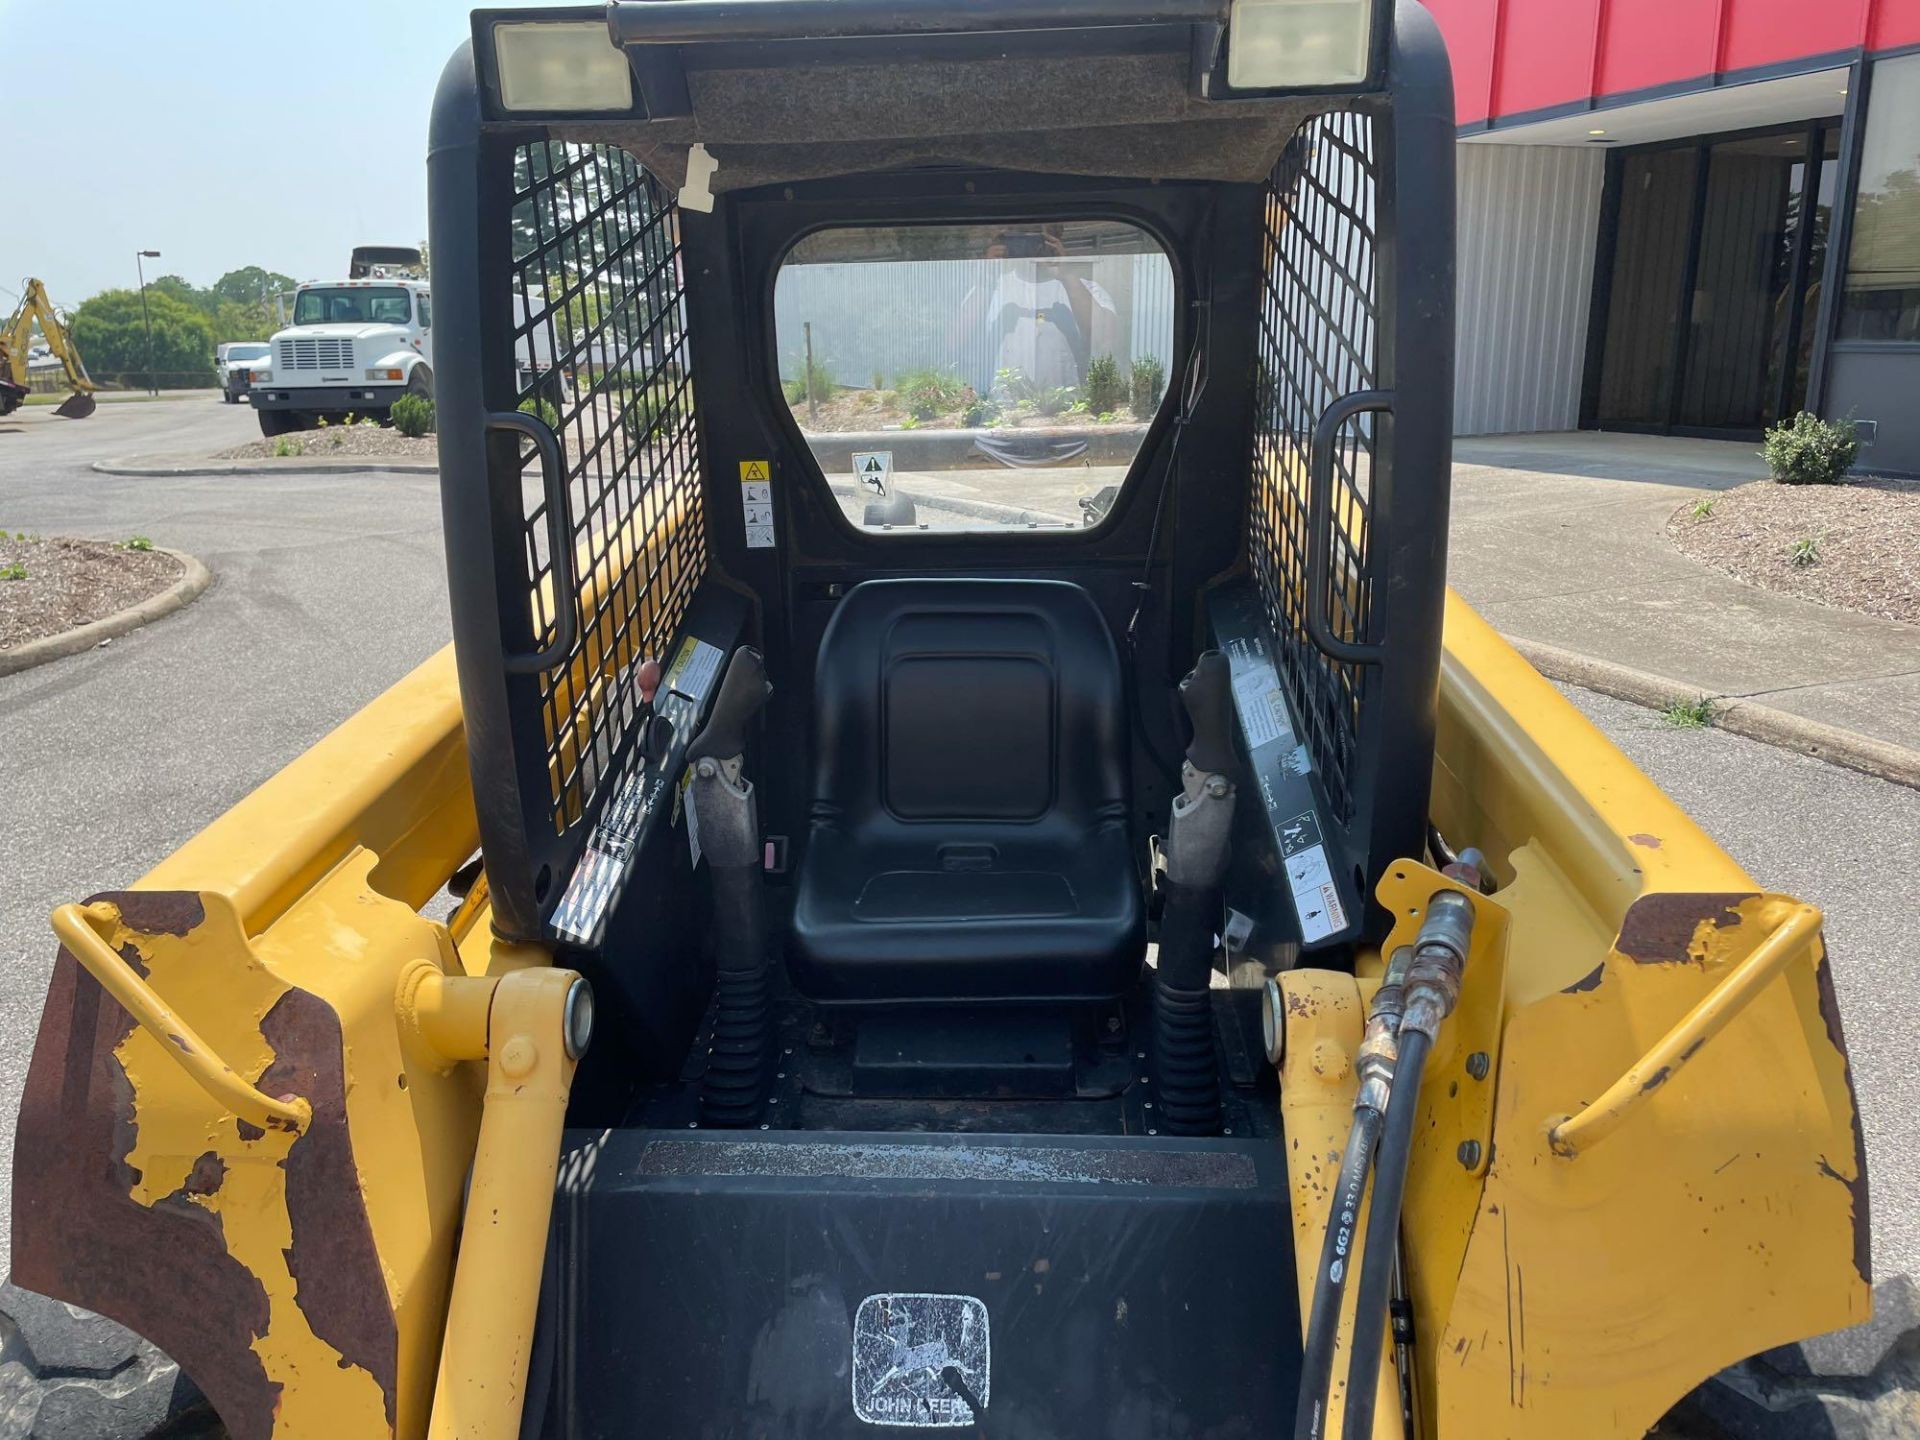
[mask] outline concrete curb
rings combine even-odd
[[[379,460],[370,458],[357,462],[350,460],[285,460],[266,458],[256,461],[213,461],[170,463],[162,461],[145,461],[138,458],[124,461],[112,460],[92,462],[90,470],[104,475],[143,478],[195,477],[276,473],[302,475],[364,473],[385,473],[419,475],[438,475],[437,462]]]
[[[1920,789],[1920,751],[1811,720],[1749,700],[1709,695],[1702,687],[1685,685],[1660,676],[1533,641],[1509,637],[1509,643],[1545,677],[1661,711],[1676,703],[1713,699],[1712,726],[1732,733],[1804,754],[1909,788]]]
[[[120,611],[71,630],[0,651],[0,676],[17,673],[91,649],[107,640],[116,638],[178,611],[200,596],[211,585],[212,574],[200,560],[183,552],[156,547],[156,551],[169,556],[181,564],[184,572],[169,588]]]

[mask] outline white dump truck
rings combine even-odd
[[[431,296],[420,251],[395,247],[365,247],[354,250],[348,280],[304,283],[294,293],[291,325],[271,337],[271,354],[250,372],[250,400],[258,414],[262,433],[270,437],[351,416],[386,419],[395,401],[408,393],[430,398],[433,392]]]

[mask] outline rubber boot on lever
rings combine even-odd
[[[1165,901],[1160,923],[1155,1012],[1160,1127],[1175,1134],[1218,1134],[1222,1124],[1219,1072],[1214,1046],[1210,988],[1216,922],[1220,914],[1234,802],[1231,677],[1229,661],[1220,651],[1207,651],[1181,683],[1180,692],[1194,731],[1182,769],[1182,793],[1174,802],[1166,847]]]
[[[747,729],[770,695],[761,654],[744,646],[735,651],[704,727],[687,748],[693,778],[689,793],[702,851],[711,868],[714,905],[712,928],[716,944],[716,1005],[711,1050],[700,1096],[703,1122],[727,1127],[757,1123],[764,1107],[772,1050],[768,941],[761,841],[754,786],[742,775]]]

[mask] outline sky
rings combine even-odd
[[[102,289],[137,284],[135,250],[159,250],[146,275],[177,274],[200,287],[252,263],[304,280],[341,276],[356,243],[413,244],[426,237],[425,156],[429,111],[440,71],[469,30],[468,0],[0,0],[0,59],[4,60],[5,205],[0,207],[0,317],[11,307],[23,276],[41,277],[56,304],[69,309]]]

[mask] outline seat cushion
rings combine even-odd
[[[1093,601],[1076,586],[1035,580],[870,581],[847,594],[823,638],[816,677],[812,817],[800,870],[790,955],[801,990],[822,1000],[1108,998],[1136,981],[1144,951],[1144,906],[1129,834],[1124,692],[1116,648]]]

